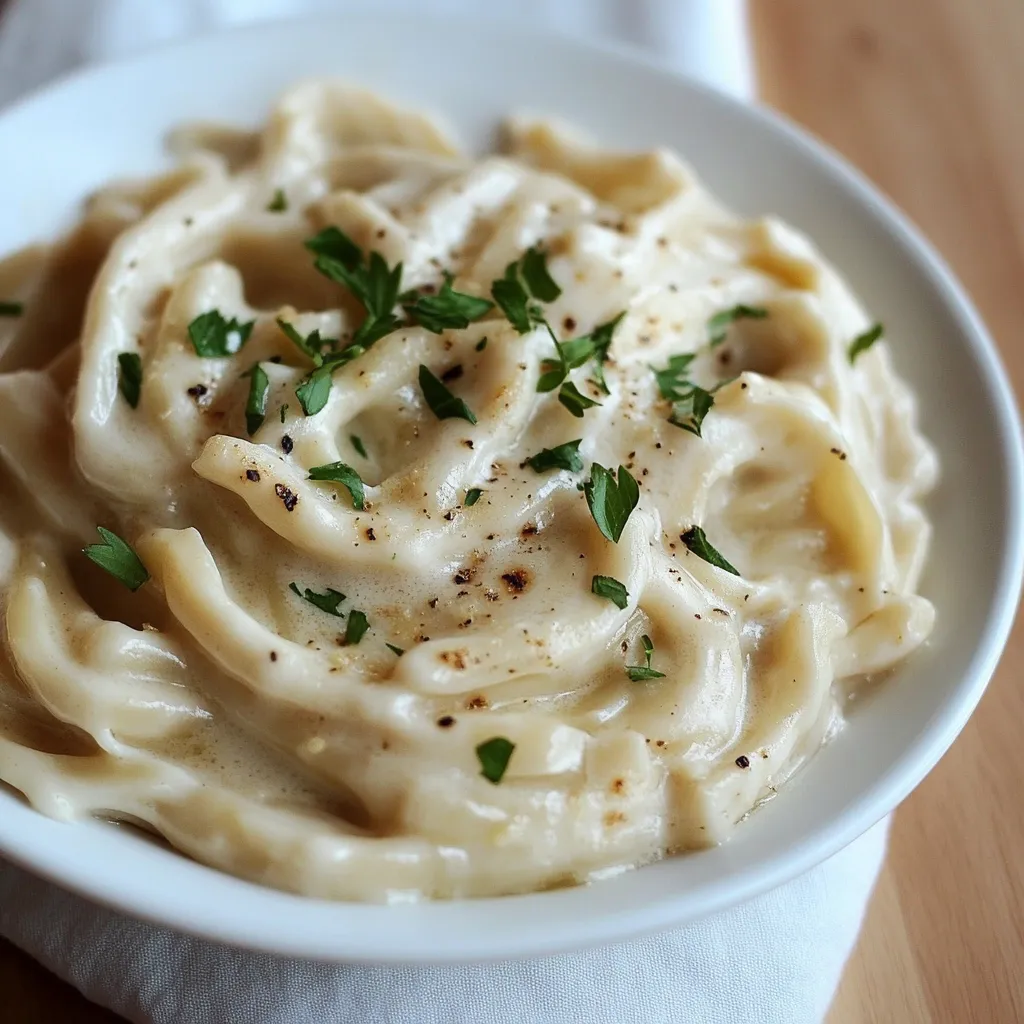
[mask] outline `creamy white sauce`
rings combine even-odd
[[[933,626],[933,607],[916,592],[930,530],[918,501],[935,482],[937,460],[917,430],[914,398],[892,370],[884,340],[850,363],[848,344],[872,322],[842,280],[804,237],[772,218],[743,222],[716,203],[678,158],[665,150],[630,156],[596,148],[551,123],[513,121],[500,156],[465,157],[430,120],[332,82],[293,88],[258,139],[192,131],[181,171],[158,180],[114,185],[89,201],[81,226],[48,255],[37,250],[0,265],[0,298],[25,300],[25,316],[0,320],[0,591],[4,625],[0,672],[0,778],[55,817],[113,816],[146,823],[184,852],[226,871],[297,892],[338,899],[393,900],[519,892],[578,882],[721,841],[841,725],[842,682],[889,669],[919,645]],[[560,340],[581,336],[623,312],[604,369],[609,395],[594,386],[592,362],[568,376],[597,405],[577,419],[536,381],[555,347],[543,327],[520,336],[497,308],[463,330],[403,326],[335,373],[324,411],[304,417],[294,389],[313,367],[275,325],[275,317],[344,341],[363,319],[350,293],[317,273],[302,241],[329,224],[403,269],[402,289],[438,286],[448,270],[457,290],[487,299],[493,282],[532,245],[543,248],[561,295],[542,310]],[[680,353],[696,354],[688,375],[715,395],[700,438],[673,425],[652,371]],[[600,533],[581,489],[596,464],[632,473],[641,494],[617,544]],[[134,545],[153,578],[134,594],[83,558],[102,524]],[[256,326],[240,352],[225,359],[200,359],[188,338],[188,323],[212,309]],[[417,383],[420,363],[441,377],[478,419],[436,419]],[[308,480],[309,468],[341,460],[366,482],[366,509],[354,509],[343,486]],[[244,416],[250,366],[259,361],[270,379],[265,423],[250,438]],[[583,471],[533,471],[529,456],[578,438]],[[515,744],[500,784],[483,777],[476,747],[497,736]],[[144,381],[136,410],[118,392],[118,353],[139,353]],[[708,319],[742,303],[768,315],[733,322],[722,345],[709,347]],[[680,538],[698,525],[738,575],[698,558]],[[347,594],[337,618],[294,595],[291,584]],[[595,574],[622,581],[630,594],[625,609],[590,593]],[[339,644],[352,608],[366,613],[370,629],[357,645]],[[643,635],[660,678],[632,682],[626,667],[644,664]],[[288,209],[266,209],[280,188]]]

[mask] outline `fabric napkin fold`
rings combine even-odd
[[[525,961],[461,967],[405,967],[320,964],[233,949],[138,921],[92,904],[0,860],[0,933],[92,999],[138,1024],[484,1024],[514,1020],[529,1024],[736,1024],[818,1024],[824,1017],[854,942],[885,854],[887,822],[881,823],[832,859],[798,879],[751,902],[683,929],[582,953]],[[306,13],[367,7],[342,0],[14,0],[0,23],[0,105],[78,64],[117,57],[218,26]],[[744,0],[431,0],[431,8],[453,15],[470,13],[546,25],[564,33],[632,43],[713,86],[748,101],[755,95]],[[374,10],[423,10],[417,0],[376,0]]]

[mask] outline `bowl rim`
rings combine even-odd
[[[315,936],[294,928],[288,935],[259,933],[245,914],[224,915],[218,907],[179,903],[173,892],[156,898],[151,889],[113,887],[43,837],[35,840],[0,823],[0,855],[59,886],[134,917],[239,947],[315,959],[352,962],[441,964],[539,956],[620,941],[704,917],[750,899],[791,880],[839,851],[891,811],[929,772],[954,741],[982,697],[1000,659],[1014,621],[1024,573],[1024,446],[1016,398],[995,344],[973,304],[947,264],[905,213],[848,161],[779,112],[727,96],[632,47],[610,42],[584,41],[556,32],[515,28],[518,41],[554,44],[659,75],[678,89],[700,95],[702,103],[729,109],[766,127],[874,216],[933,288],[964,339],[990,399],[998,436],[1000,469],[1006,486],[1006,539],[1002,566],[993,586],[989,611],[966,673],[970,685],[942,707],[883,777],[801,842],[753,867],[702,886],[684,916],[671,898],[635,907],[628,915],[610,912],[588,922],[586,935],[573,922],[545,920],[544,927],[512,944],[498,940],[468,950],[465,943],[439,941],[436,947],[424,950],[422,940],[389,946],[341,935]],[[364,11],[345,15],[323,14],[224,28],[117,60],[76,70],[0,108],[0,123],[59,93],[119,71],[142,71],[155,56],[186,58],[192,48],[335,23],[349,30],[355,22],[379,23],[387,16]],[[497,898],[502,902],[543,898],[553,907],[561,892]],[[418,12],[411,19],[427,26],[444,24],[442,17]],[[465,19],[475,29],[485,33],[495,22],[480,17]],[[367,905],[305,900],[306,904],[367,909]],[[497,902],[494,898],[466,901],[483,909]],[[400,908],[380,906],[370,909],[396,915]],[[223,876],[242,888],[263,888]]]

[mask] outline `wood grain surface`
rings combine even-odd
[[[1000,344],[1019,394],[1024,386],[1024,0],[751,0],[764,99],[812,129],[862,168],[920,224],[967,285]],[[1024,629],[1019,621],[1005,659],[977,714],[951,752],[897,813],[889,858],[868,913],[865,929],[830,1014],[829,1024],[1016,1024],[1024,1021],[1024,766],[1018,734],[1024,726],[1024,689],[1017,681],[1024,662]],[[7,1024],[117,1024],[118,1018],[92,1007],[14,948],[0,942],[0,1019]]]

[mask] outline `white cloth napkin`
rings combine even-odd
[[[444,968],[326,965],[236,950],[143,923],[101,908],[0,861],[0,933],[94,1000],[141,1024],[490,1024],[514,1019],[525,1024],[730,1024],[816,1024],[823,1019],[857,935],[885,853],[887,823],[883,822],[841,853],[795,881],[745,905],[681,930],[579,954],[503,964]],[[82,62],[107,59],[219,25],[357,5],[347,0],[15,0],[0,24],[0,104]],[[510,17],[577,35],[613,38],[645,47],[670,63],[745,100],[753,98],[753,78],[743,0],[434,0],[432,7],[453,14],[476,9],[492,18]],[[375,8],[422,8],[415,0],[376,0]]]

